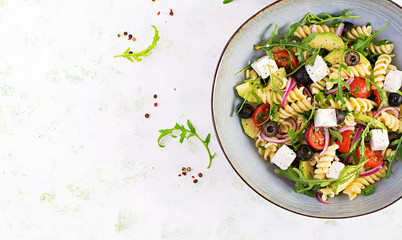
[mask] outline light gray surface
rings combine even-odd
[[[379,212],[367,216],[343,220],[327,220],[304,217],[284,210],[266,201],[249,188],[236,174],[225,158],[214,135],[210,112],[212,79],[222,50],[229,38],[244,21],[271,2],[263,0],[237,0],[225,6],[218,0],[169,1],[155,0],[88,1],[70,0],[0,0],[0,189],[0,239],[111,239],[115,240],[138,239],[319,239],[366,238],[398,239],[401,234],[401,202],[397,203]],[[189,118],[202,136],[212,133],[211,150],[217,153],[211,168],[207,170],[207,155],[202,145],[195,140],[181,145],[174,139],[166,139],[164,150],[155,145],[159,129],[172,127],[176,122],[183,124]],[[124,59],[112,58],[130,46],[134,50],[142,50],[152,41],[152,24],[159,28],[161,39],[152,54],[139,63],[132,63]],[[195,185],[190,177],[177,177],[182,166],[191,166],[194,173],[202,172],[205,176]],[[116,35],[124,31],[132,32],[137,39],[136,43],[120,39]],[[145,113],[152,115],[148,120],[143,117]],[[175,12],[173,18],[169,14],[170,8]]]

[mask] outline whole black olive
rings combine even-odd
[[[345,120],[346,115],[345,115],[344,111],[340,110],[341,109],[336,109],[336,112],[337,124],[340,124],[344,122]]]
[[[394,140],[398,140],[402,137],[400,135],[395,132],[390,132],[388,135],[389,141],[390,143],[389,148],[393,149],[394,150],[395,150],[397,146],[396,144],[392,144],[392,142],[396,141]]]
[[[344,24],[344,28],[342,34],[342,36],[346,34],[349,30],[353,28],[353,23],[345,21],[343,22]]]
[[[306,67],[301,67],[299,70],[298,69],[294,75],[294,78],[295,76],[297,82],[301,84],[306,85],[310,82],[312,81],[308,74],[306,69],[304,68]]]
[[[313,155],[313,151],[311,147],[307,145],[302,145],[299,149],[296,154],[297,154],[297,158],[301,160],[302,161],[307,161],[311,159]]]
[[[401,95],[397,93],[390,93],[388,97],[390,107],[391,106],[397,107],[400,106],[402,103],[402,95]]]
[[[354,66],[358,64],[359,64],[360,60],[360,56],[358,52],[354,51],[350,51],[345,54],[345,61],[348,66]]]
[[[254,111],[253,107],[249,104],[244,104],[242,108],[241,107],[239,114],[238,112],[239,117],[244,118],[242,119],[246,119],[252,117],[252,116],[254,112]]]
[[[273,137],[278,133],[279,129],[279,125],[275,122],[267,122],[263,125],[262,129],[262,133],[267,137]]]

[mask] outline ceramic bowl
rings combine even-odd
[[[264,55],[264,51],[253,51],[253,44],[262,43],[268,40],[273,31],[275,24],[279,24],[279,35],[284,37],[290,24],[299,21],[308,11],[316,14],[324,12],[332,14],[340,13],[344,9],[353,9],[353,14],[362,17],[350,19],[356,25],[365,25],[369,21],[375,30],[379,30],[389,21],[390,25],[379,35],[378,39],[388,39],[395,43],[394,52],[398,53],[391,63],[402,68],[402,48],[399,42],[402,31],[402,12],[401,7],[391,1],[383,0],[356,0],[352,1],[344,0],[283,0],[274,3],[258,12],[243,24],[231,37],[224,49],[217,67],[213,86],[212,101],[212,113],[216,133],[223,151],[232,167],[244,181],[248,185],[262,197],[274,204],[292,212],[308,216],[324,218],[345,218],[368,214],[382,209],[399,200],[402,194],[401,184],[402,164],[399,162],[393,165],[393,173],[389,179],[383,179],[375,184],[375,193],[369,196],[358,195],[352,202],[345,193],[328,200],[334,203],[330,205],[321,204],[313,197],[294,192],[294,183],[274,173],[275,166],[266,161],[258,154],[255,141],[244,134],[238,117],[231,117],[235,108],[241,101],[235,90],[235,86],[241,83],[245,79],[241,73],[237,77],[235,73],[242,69],[259,56]]]

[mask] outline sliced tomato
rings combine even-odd
[[[306,131],[307,131],[307,135],[306,139],[309,145],[315,149],[319,150],[323,150],[325,145],[325,136],[323,128],[315,128],[314,125],[310,125]]]
[[[266,121],[269,117],[270,106],[267,102],[266,104],[262,104],[258,106],[254,112],[253,117],[253,121],[256,126],[260,129],[262,129],[262,125],[261,124]]]
[[[378,108],[381,104],[382,102],[382,101],[380,97],[377,89],[373,90],[372,91],[375,97],[375,101],[377,105]]]
[[[381,164],[382,164],[383,160],[383,157],[381,151],[373,151],[370,149],[370,145],[367,143],[365,143],[365,156],[368,160],[365,164],[365,166],[372,168],[376,167]],[[357,156],[360,161],[360,151],[361,150],[357,149]]]
[[[354,96],[358,98],[367,98],[369,97],[371,92],[370,88],[367,88],[366,82],[364,78],[359,77],[355,77],[351,84],[350,85],[350,93]]]
[[[278,67],[285,67],[287,73],[291,72],[299,66],[299,64],[297,58],[292,52],[285,50],[281,50],[275,53],[274,54],[274,59]]]
[[[339,146],[338,151],[341,153],[348,153],[350,150],[350,146],[352,130],[348,130],[341,133],[342,137],[342,142],[338,140],[337,141],[337,145]]]

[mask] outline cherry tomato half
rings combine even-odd
[[[368,160],[365,164],[365,166],[372,168],[376,167],[381,164],[382,164],[383,160],[383,157],[381,151],[373,151],[370,149],[370,145],[367,143],[365,143],[365,155]],[[357,156],[360,161],[360,152],[358,148],[357,150]]]
[[[351,84],[350,85],[350,91],[352,95],[358,98],[367,98],[369,97],[371,92],[369,88],[367,88],[366,82],[364,78],[359,77],[355,77]]]
[[[372,89],[372,93],[373,93],[375,97],[375,101],[377,105],[378,108],[381,104],[382,102],[382,101],[380,97],[377,89],[373,90]]]
[[[325,145],[325,136],[323,128],[315,128],[314,125],[310,125],[307,131],[308,137],[307,135],[308,144],[315,149],[319,150],[323,150]]]
[[[259,105],[254,112],[253,117],[253,121],[256,126],[260,129],[262,129],[262,125],[261,124],[269,118],[269,114],[270,106],[267,102],[266,104]]]
[[[350,144],[351,140],[350,135],[351,137],[352,131],[350,130],[348,130],[341,133],[342,137],[342,142],[341,143],[338,139],[337,142],[338,147],[339,145],[338,151],[341,153],[348,153],[350,150]]]
[[[275,53],[274,54],[274,59],[278,67],[285,67],[287,73],[291,72],[292,71],[298,67],[299,65],[297,58],[292,52],[285,50],[281,50]],[[290,53],[291,55],[288,54]],[[291,63],[291,67],[290,65]]]

